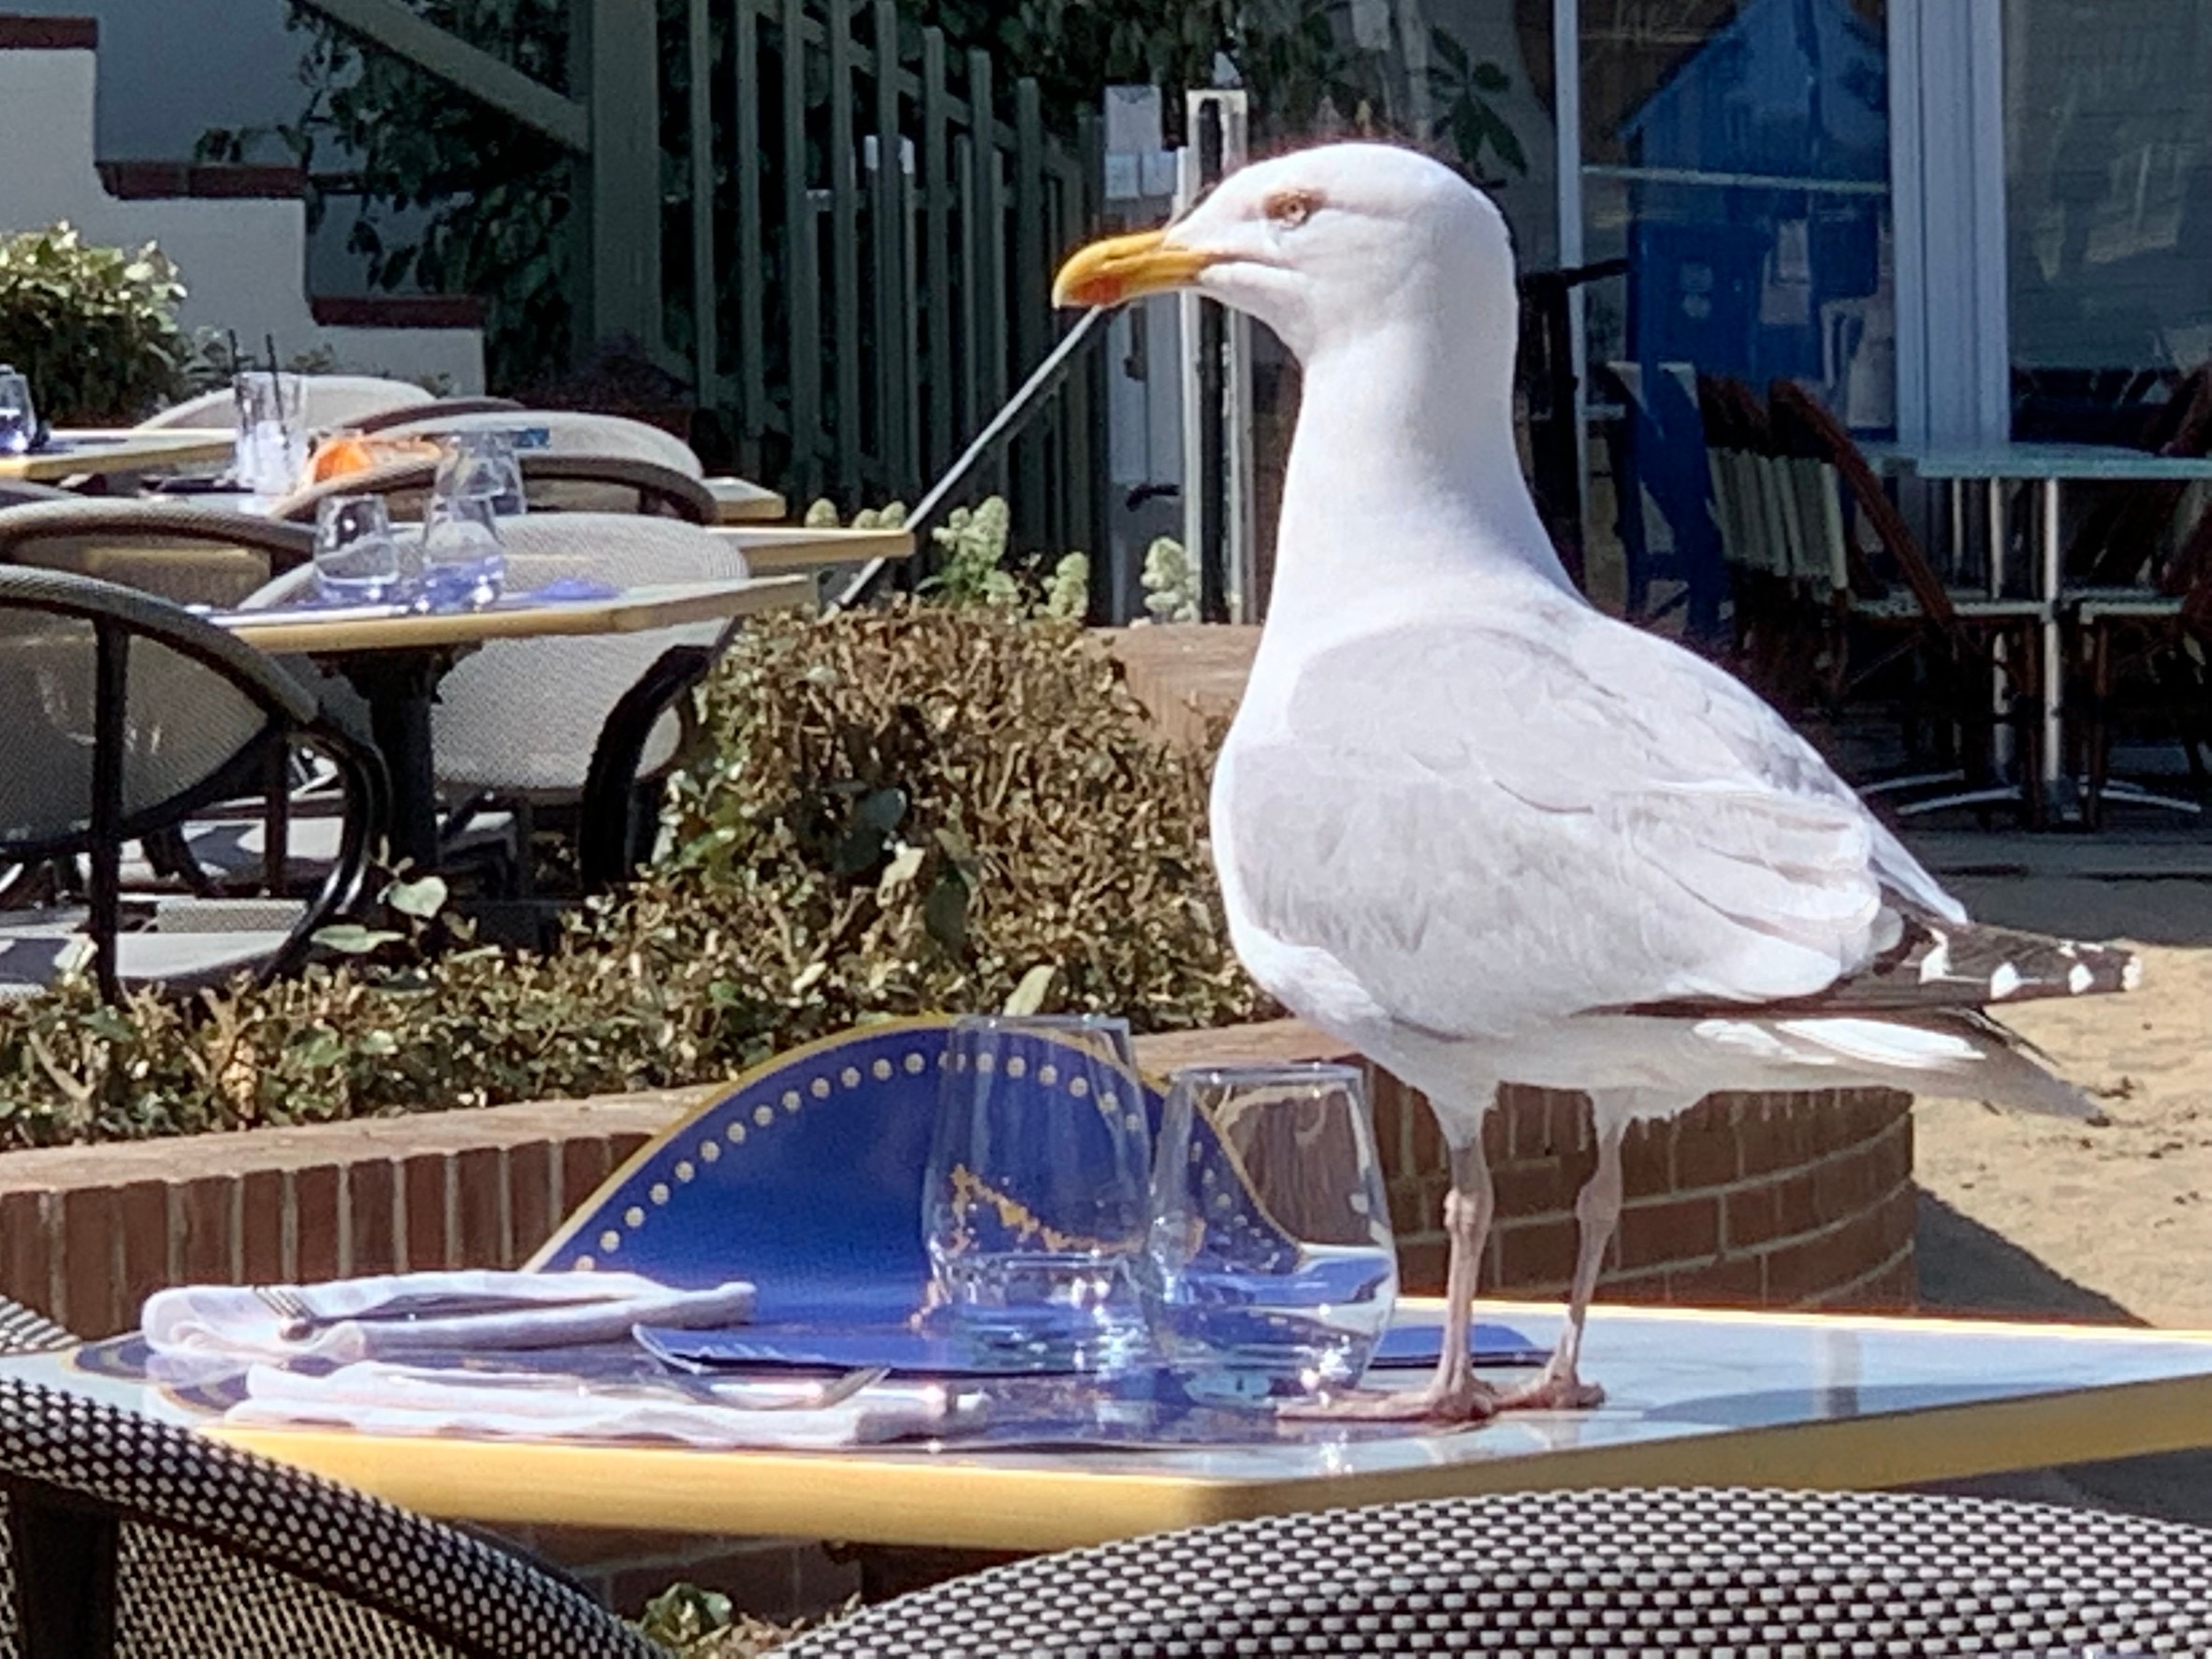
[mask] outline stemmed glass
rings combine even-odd
[[[1129,1362],[1142,1349],[1143,1314],[1137,1281],[1145,1231],[1151,1132],[1126,1021],[1099,1017],[967,1016],[949,1034],[923,1208],[924,1233],[933,1270],[933,1323],[983,1353],[1103,1371]]]
[[[1338,1065],[1188,1069],[1175,1073],[1164,1113],[1152,1186],[1144,1302],[1155,1346],[1194,1395],[1247,1398],[1314,1393],[1357,1383],[1389,1323],[1397,1293],[1397,1268],[1385,1185],[1361,1073]]]

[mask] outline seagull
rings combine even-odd
[[[1977,925],[1781,715],[1717,665],[1594,609],[1566,576],[1516,460],[1512,401],[1518,313],[1511,239],[1493,202],[1442,164],[1394,145],[1346,142],[1289,153],[1237,170],[1176,224],[1085,246],[1058,273],[1055,302],[1096,308],[1191,287],[1268,325],[1303,364],[1303,391],[1282,500],[1273,589],[1247,688],[1216,764],[1209,832],[1235,952],[1256,981],[1295,1013],[1425,1094],[1448,1146],[1447,1317],[1441,1362],[1425,1388],[1342,1398],[1346,1415],[1470,1421],[1506,1406],[1585,1408],[1604,1397],[1578,1370],[1584,1320],[1622,1201],[1621,1141],[1631,1124],[1679,1115],[1709,1093],[1888,1086],[2092,1120],[2091,1104],[1985,1011],[1990,1004],[2133,989],[2139,967],[2126,951]],[[1479,1131],[1504,1081],[1589,1096],[1597,1165],[1577,1202],[1579,1250],[1564,1335],[1536,1380],[1504,1392],[1473,1375],[1466,1336],[1494,1200]]]

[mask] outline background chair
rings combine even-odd
[[[1940,753],[1963,737],[1967,787],[1897,804],[1900,815],[2001,802],[2016,803],[2030,826],[2043,822],[2041,633],[2046,602],[1992,597],[1948,588],[1848,432],[1812,394],[1791,382],[1776,381],[1768,393],[1777,449],[1812,464],[1793,498],[1800,534],[1812,538],[1806,562],[1826,571],[1833,616],[1827,676],[1829,703],[1838,709],[1886,671],[1906,666],[1914,672],[1899,701],[1911,735],[1924,717],[1935,723]],[[1995,733],[2010,726],[2017,753],[2018,785],[1996,783]],[[1870,530],[1899,588],[1890,590],[1853,537],[1852,519]],[[1948,773],[1892,779],[1891,787],[1943,781]],[[1874,645],[1871,662],[1861,659],[1862,640]]]
[[[102,994],[114,1000],[125,985],[209,983],[255,968],[265,981],[287,969],[307,952],[313,932],[357,902],[386,819],[386,782],[380,758],[323,716],[313,694],[268,657],[217,627],[146,592],[58,571],[0,567],[0,862],[87,861],[86,910],[17,918],[0,936],[0,984],[20,994],[44,984],[87,944]],[[335,765],[347,805],[337,859],[313,900],[278,911],[216,918],[204,911],[197,928],[182,910],[146,917],[152,928],[126,933],[120,877],[124,844],[182,824],[211,805],[266,791],[296,744],[312,744]]]
[[[366,417],[430,404],[436,400],[422,386],[413,383],[371,376],[316,374],[304,376],[303,421],[312,431],[349,428]],[[236,429],[237,414],[234,392],[226,385],[166,408],[140,424],[138,429]]]
[[[790,1659],[900,1659],[990,1653],[1115,1655],[1117,1659],[1240,1653],[1551,1652],[2016,1652],[2194,1651],[2212,1644],[2212,1535],[2180,1524],[2010,1503],[1885,1493],[1783,1492],[1713,1489],[1548,1492],[1385,1506],[1216,1525],[1011,1564],[867,1608],[793,1643]]]
[[[2083,589],[2067,596],[2086,694],[2079,703],[2085,784],[2082,808],[2086,828],[2101,828],[2107,796],[2200,814],[2212,784],[2206,755],[2212,755],[2212,507],[2208,507],[2152,589]],[[2116,720],[2129,714],[2162,727],[2180,742],[2196,801],[2179,801],[2115,783],[2111,776]]]
[[[628,513],[673,517],[697,526],[714,523],[718,508],[714,497],[696,475],[637,457],[527,450],[517,455],[527,503],[532,512]],[[427,459],[393,462],[324,480],[291,495],[271,508],[271,517],[279,521],[313,525],[322,501],[335,495],[371,494],[384,497],[394,521],[419,521],[434,483],[437,462]],[[385,436],[415,436],[401,429]]]
[[[507,409],[472,413],[433,407],[379,428],[380,434],[387,437],[429,436],[468,430],[525,431],[538,444],[525,454],[624,458],[649,462],[699,480],[705,474],[701,461],[689,445],[669,432],[629,417],[584,411],[534,409],[514,405]]]
[[[173,502],[101,498],[67,497],[10,508],[0,516],[0,563],[70,572],[154,593],[180,604],[199,604],[224,608],[235,605],[277,575],[308,563],[313,555],[313,529],[231,511]]]
[[[587,888],[616,880],[637,862],[642,799],[677,756],[693,691],[735,633],[729,625],[705,623],[641,633],[491,642],[455,664],[440,684],[433,728],[435,775],[449,802],[498,806],[519,822],[518,868],[527,882],[530,836],[542,821],[572,819]],[[673,519],[589,513],[529,514],[502,520],[511,593],[577,580],[617,588],[742,579],[749,574],[744,555],[720,536]],[[286,603],[302,590],[313,571],[302,571],[270,585],[247,603],[257,607]]]
[[[663,1652],[578,1592],[514,1554],[328,1481],[229,1448],[193,1431],[10,1378],[0,1382],[0,1647],[18,1659],[648,1659]]]

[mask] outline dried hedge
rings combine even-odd
[[[1206,761],[1165,743],[1120,682],[1117,669],[1073,627],[980,607],[905,606],[821,619],[769,618],[749,629],[702,698],[707,748],[670,789],[662,855],[638,883],[575,916],[557,948],[543,956],[476,945],[422,956],[406,947],[316,967],[277,986],[103,1008],[82,982],[0,1010],[0,1147],[303,1122],[711,1082],[779,1049],[877,1016],[1003,1004],[1033,968],[1051,968],[1046,1008],[1121,1011],[1142,1030],[1228,1024],[1267,1011],[1231,955],[1205,842]]]

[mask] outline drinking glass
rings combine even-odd
[[[18,456],[27,453],[37,439],[38,426],[28,379],[10,365],[0,363],[0,454]]]
[[[377,496],[343,495],[325,498],[318,507],[313,556],[316,588],[321,598],[334,604],[377,604],[398,596],[405,587],[399,543],[391,528],[385,501]]]
[[[473,429],[441,435],[436,488],[441,494],[490,501],[496,517],[517,517],[526,511],[524,485],[513,434],[502,430]]]
[[[237,410],[234,470],[238,483],[253,493],[269,497],[289,494],[303,474],[308,456],[308,436],[304,425],[305,376],[257,369],[241,372],[234,377],[233,390]]]
[[[940,1077],[939,1105],[924,1195],[924,1230],[933,1270],[933,1323],[982,1351],[1112,1371],[1143,1351],[1143,1312],[1136,1280],[1144,1241],[1151,1132],[1126,1021],[1099,1017],[968,1016],[952,1027]]]
[[[1385,1332],[1397,1296],[1397,1268],[1386,1190],[1361,1073],[1340,1065],[1186,1069],[1172,1077],[1155,1165],[1143,1285],[1154,1346],[1192,1394],[1248,1398],[1325,1391],[1355,1385]]]
[[[455,438],[439,438],[438,473],[423,513],[423,595],[432,610],[459,610],[494,602],[506,583],[506,546],[500,534],[500,500],[496,470],[485,463],[485,451]],[[513,449],[508,447],[505,459],[513,463]]]

